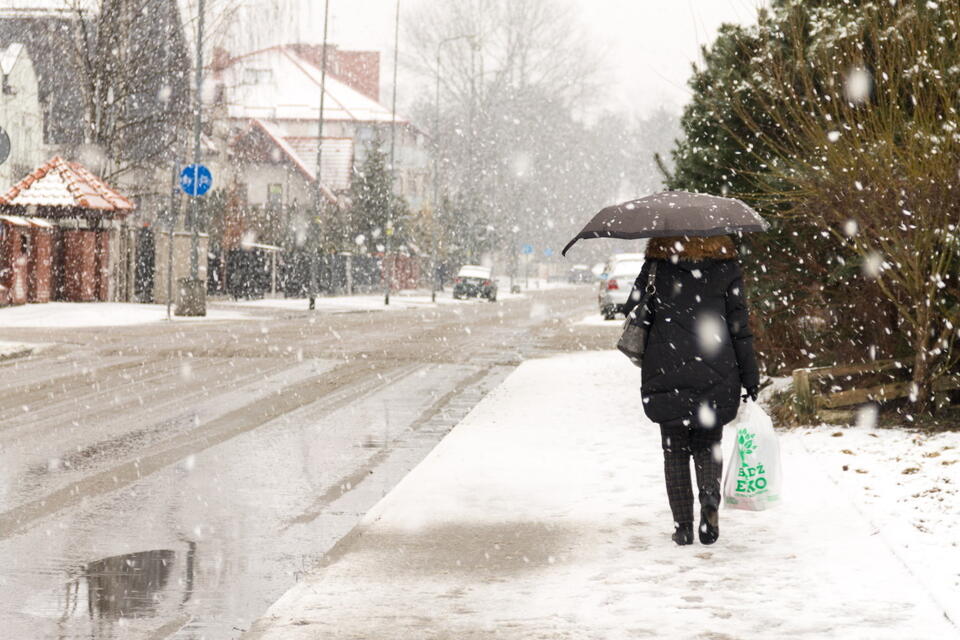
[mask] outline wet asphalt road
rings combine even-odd
[[[160,324],[102,329],[5,329],[3,340],[54,343],[42,353],[0,364],[0,638],[235,638],[306,572],[488,392],[524,359],[563,350],[611,347],[606,331],[572,325],[595,309],[592,286],[540,292],[494,304],[474,302],[416,309],[339,314],[258,310],[256,319],[173,325]]]

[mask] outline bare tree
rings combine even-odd
[[[507,250],[537,234],[537,244],[559,244],[567,221],[596,191],[600,182],[587,177],[596,166],[585,124],[573,115],[593,103],[599,59],[576,20],[573,6],[563,0],[531,0],[523,3],[506,0],[453,0],[449,2],[424,4],[407,18],[407,41],[414,43],[413,66],[431,81],[439,77],[442,91],[439,114],[432,95],[418,104],[419,121],[439,125],[432,133],[435,151],[438,155],[444,206],[438,214],[452,242],[458,244],[462,254],[473,257],[496,246]]]
[[[442,67],[441,82],[453,101],[482,110],[505,101],[510,102],[529,91],[567,105],[586,99],[596,87],[594,83],[600,62],[584,31],[577,23],[573,5],[562,0],[531,0],[523,2],[504,0],[451,0],[450,2],[425,4],[406,21],[410,41],[414,42],[415,66],[426,74],[435,75],[438,44],[449,37],[462,35],[470,37],[440,50]]]
[[[180,14],[175,0],[65,0],[74,18],[70,48],[83,102],[83,144],[99,152],[100,166],[94,168],[112,182],[135,170],[153,169],[168,161],[189,116],[189,81],[190,65]]]

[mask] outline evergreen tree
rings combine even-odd
[[[405,200],[394,192],[393,179],[388,169],[387,157],[378,139],[370,144],[362,164],[356,169],[349,191],[350,204],[345,211],[345,219],[339,220],[331,239],[343,250],[351,250],[356,247],[355,240],[362,235],[367,248],[372,251],[378,251],[377,246],[384,245],[390,224],[393,228],[392,244],[407,242],[409,222],[408,209]]]
[[[960,107],[956,86],[960,55],[955,26],[960,20],[960,5],[913,0],[897,3],[777,0],[752,29],[725,27],[691,80],[695,96],[682,121],[686,137],[674,150],[675,169],[670,186],[738,196],[761,208],[774,222],[773,233],[747,236],[746,255],[757,278],[753,296],[768,364],[829,363],[903,354],[913,358],[913,397],[920,412],[930,406],[932,381],[958,363],[954,326],[960,324],[958,300],[955,178],[960,170],[956,117]]]
[[[703,51],[703,65],[695,68],[690,83],[693,95],[680,121],[684,135],[671,152],[675,168],[667,177],[668,188],[738,197],[761,211],[771,223],[771,230],[763,234],[748,234],[741,239],[741,250],[750,281],[748,289],[756,319],[757,344],[765,366],[772,373],[782,373],[798,366],[827,365],[865,359],[876,352],[891,354],[901,346],[891,329],[891,306],[876,301],[882,299],[872,282],[859,282],[858,295],[851,295],[849,283],[857,270],[857,262],[835,259],[844,252],[841,241],[831,235],[824,236],[822,227],[812,218],[795,214],[791,185],[773,170],[789,137],[789,125],[775,115],[783,106],[783,97],[767,76],[772,59],[780,60],[786,84],[801,82],[798,70],[802,68],[814,33],[843,22],[838,15],[849,15],[855,7],[848,2],[820,2],[823,11],[834,12],[833,21],[815,20],[817,14],[811,3],[778,0],[770,11],[761,11],[754,27],[723,25],[715,42]],[[868,353],[864,345],[873,345],[878,349]]]

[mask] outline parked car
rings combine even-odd
[[[491,268],[475,265],[463,265],[454,280],[453,293],[453,298],[457,299],[473,297],[484,298],[492,302],[497,300],[497,285],[491,274]]]
[[[609,320],[613,319],[617,313],[622,313],[636,278],[639,274],[644,262],[644,255],[635,253],[611,255],[604,267],[604,271],[601,277],[598,297],[600,312],[604,319]]]

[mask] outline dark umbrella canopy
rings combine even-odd
[[[758,213],[738,199],[728,198],[678,191],[668,191],[604,208],[570,241],[562,251],[563,256],[579,239],[602,238],[633,239],[672,236],[710,236],[741,232],[766,231],[770,226]]]

